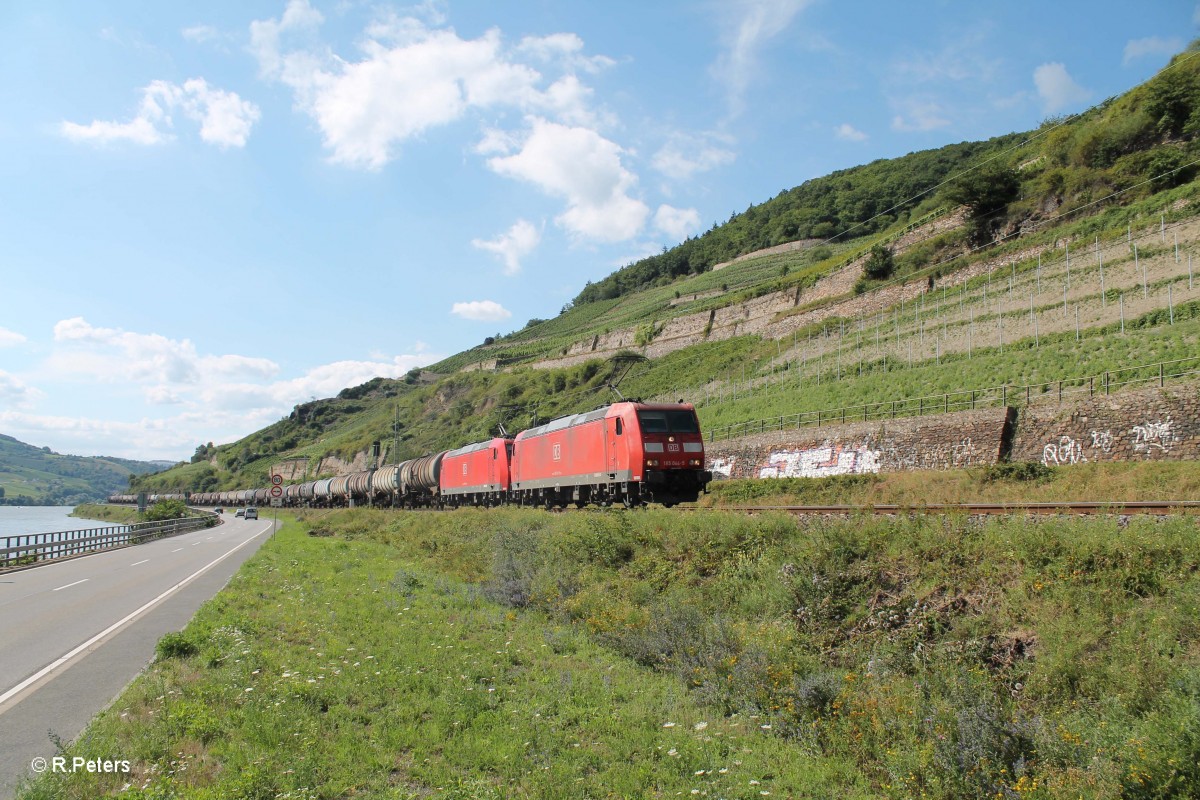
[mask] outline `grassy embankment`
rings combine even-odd
[[[146,515],[139,513],[136,506],[122,506],[103,504],[82,504],[73,510],[70,516],[93,520],[110,521],[119,524],[130,524],[149,521]],[[188,517],[203,516],[208,512],[198,511],[181,507],[181,514]]]
[[[142,521],[136,506],[121,506],[95,503],[78,505],[69,516],[92,520],[109,521],[121,524],[130,524]]]
[[[553,797],[660,796],[761,797],[1190,797],[1200,792],[1200,550],[1195,519],[989,520],[922,518],[795,521],[781,516],[602,512],[555,515],[521,510],[402,514],[361,511],[328,513],[285,528],[184,631],[160,643],[160,659],[68,752],[88,757],[113,754],[135,763],[129,778],[82,775],[35,784],[22,797],[91,797],[132,785],[125,797]]]

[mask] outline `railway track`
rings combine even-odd
[[[721,507],[677,507],[685,511],[736,511],[746,513],[763,513],[776,512],[798,515],[852,515],[866,513],[878,515],[931,514],[997,515],[1118,515],[1125,516],[1139,514],[1162,516],[1185,513],[1200,513],[1200,501],[1167,500],[1163,501],[1063,502],[1047,503],[933,503],[914,505],[884,504],[861,505],[751,506]]]

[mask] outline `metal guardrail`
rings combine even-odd
[[[216,517],[203,516],[179,519],[89,528],[70,531],[44,532],[0,537],[4,545],[0,550],[0,569],[39,563],[81,554],[131,545],[210,527],[215,523]]]
[[[1044,399],[1060,402],[1066,397],[1086,394],[1089,398],[1100,394],[1107,395],[1122,387],[1144,384],[1156,384],[1162,388],[1167,381],[1200,375],[1200,356],[1130,367],[1095,375],[1027,385],[1009,385],[951,392],[920,397],[805,412],[738,423],[708,429],[709,442],[774,431],[878,420],[915,417],[981,408],[1029,405]]]

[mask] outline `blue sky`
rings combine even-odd
[[[1048,117],[1075,113],[1146,80],[1196,36],[1200,13],[1195,2],[1108,2],[904,3],[786,0],[549,2],[288,0],[190,3],[6,0],[0,12],[0,432],[59,452],[184,460],[201,442],[230,442],[286,415],[294,405],[382,375],[394,377],[559,311],[585,284],[811,178],[880,158],[1033,128]]]

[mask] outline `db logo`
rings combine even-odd
[[[561,458],[561,444],[557,443],[553,445],[552,452],[552,459],[555,461],[559,461]]]
[[[667,450],[670,452],[678,452],[680,449],[680,445],[672,443],[667,445]]]

